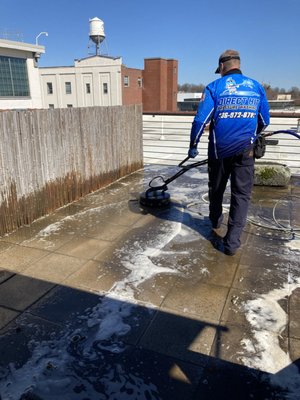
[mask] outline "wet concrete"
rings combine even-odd
[[[243,233],[241,249],[232,257],[223,254],[221,241],[226,231],[228,192],[224,199],[224,222],[218,231],[212,231],[208,216],[207,191],[207,176],[205,168],[190,171],[168,186],[172,201],[170,208],[145,210],[139,206],[138,197],[152,177],[159,174],[169,178],[177,168],[151,166],[129,176],[15,232],[0,239],[0,399],[61,399],[65,400],[110,399],[166,400],[235,399],[299,399],[300,387],[300,268],[299,264],[300,246],[300,180],[294,178],[286,188],[255,187],[247,225]]]

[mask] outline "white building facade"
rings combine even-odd
[[[39,58],[45,51],[44,47],[36,45],[8,40],[0,39],[0,109],[4,110],[11,109],[43,108],[39,71],[37,64]]]
[[[121,74],[122,60],[119,56],[118,58],[96,55],[79,60],[75,60],[75,65],[68,67],[45,67],[39,68],[41,87],[43,108],[57,108],[78,107],[122,105],[122,81]]]

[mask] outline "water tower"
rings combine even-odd
[[[105,39],[104,26],[104,22],[98,18],[96,16],[95,18],[89,19],[90,27],[89,38],[95,43],[96,47],[96,55],[100,54],[99,53],[99,47],[101,42]]]

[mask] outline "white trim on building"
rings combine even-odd
[[[79,107],[122,105],[122,92],[121,71],[122,61],[121,56],[117,58],[97,55],[75,61],[75,65],[67,67],[43,67],[39,69],[40,75],[43,104],[43,108],[56,108]],[[52,87],[52,93],[50,93],[49,87]]]
[[[196,101],[196,100],[200,100],[203,94],[202,92],[178,92],[177,95],[177,102],[180,102],[188,100],[192,100],[192,99]]]

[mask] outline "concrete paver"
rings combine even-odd
[[[122,279],[126,277],[126,273],[122,270],[121,272],[106,264],[102,262],[92,260],[88,260],[77,272],[73,274],[64,281],[65,285],[80,289],[85,290],[93,291],[97,293],[108,292],[113,286],[115,282]]]
[[[2,270],[11,271],[16,273],[20,273],[30,266],[36,261],[41,259],[49,254],[49,253],[45,251],[32,248],[28,248],[24,246],[14,245],[10,245],[6,250],[1,253],[0,262],[0,267]]]
[[[289,350],[291,359],[298,367],[299,369],[300,365],[300,361],[299,363],[300,355],[300,340],[298,339],[290,338],[289,345]]]
[[[23,275],[37,279],[55,283],[61,283],[67,278],[74,273],[78,271],[81,266],[85,263],[84,259],[77,258],[54,253],[51,253],[36,263],[27,268],[23,271]]]
[[[300,339],[300,310],[299,306],[300,302],[300,289],[298,288],[291,294],[289,304],[289,311],[290,315],[289,322],[289,336],[292,338]]]
[[[10,277],[14,275],[14,273],[13,272],[9,272],[5,270],[0,270],[0,283],[1,283],[5,281],[10,278]]]
[[[19,314],[19,312],[15,311],[6,308],[2,308],[0,305],[0,329],[1,329],[6,326],[9,322],[13,321]]]
[[[187,362],[191,362],[197,365],[206,365],[208,358],[202,355],[210,355],[215,336],[227,329],[220,326],[216,323],[205,321],[201,318],[186,315],[182,318],[180,313],[161,312],[156,314],[155,318],[141,340],[140,345],[144,348],[158,352]]]
[[[23,311],[27,309],[30,305],[34,303],[50,290],[54,285],[45,281],[21,275],[15,275],[1,285],[0,300],[0,305],[14,311]]]
[[[71,256],[75,257],[79,257],[83,259],[90,259],[91,257],[95,257],[103,251],[107,247],[107,242],[90,238],[76,237],[67,243],[60,247],[57,252],[62,254]]]
[[[162,305],[162,309],[177,310],[183,314],[194,315],[200,318],[204,321],[219,321],[224,305],[223,303],[227,296],[229,289],[221,286],[212,285],[208,285],[200,283],[195,284],[191,282],[187,283],[181,281],[173,287],[166,297]]]
[[[230,399],[298,399],[300,383],[300,331],[299,200],[300,180],[295,178],[287,188],[254,188],[249,220],[243,234],[241,248],[233,258],[223,255],[221,241],[226,231],[228,193],[224,198],[225,219],[220,229],[213,233],[208,217],[206,169],[191,171],[168,187],[173,202],[168,209],[142,209],[136,199],[154,175],[171,176],[177,168],[153,166],[129,176],[102,190],[96,192],[0,239],[0,399],[84,400],[89,399],[175,400]]]

